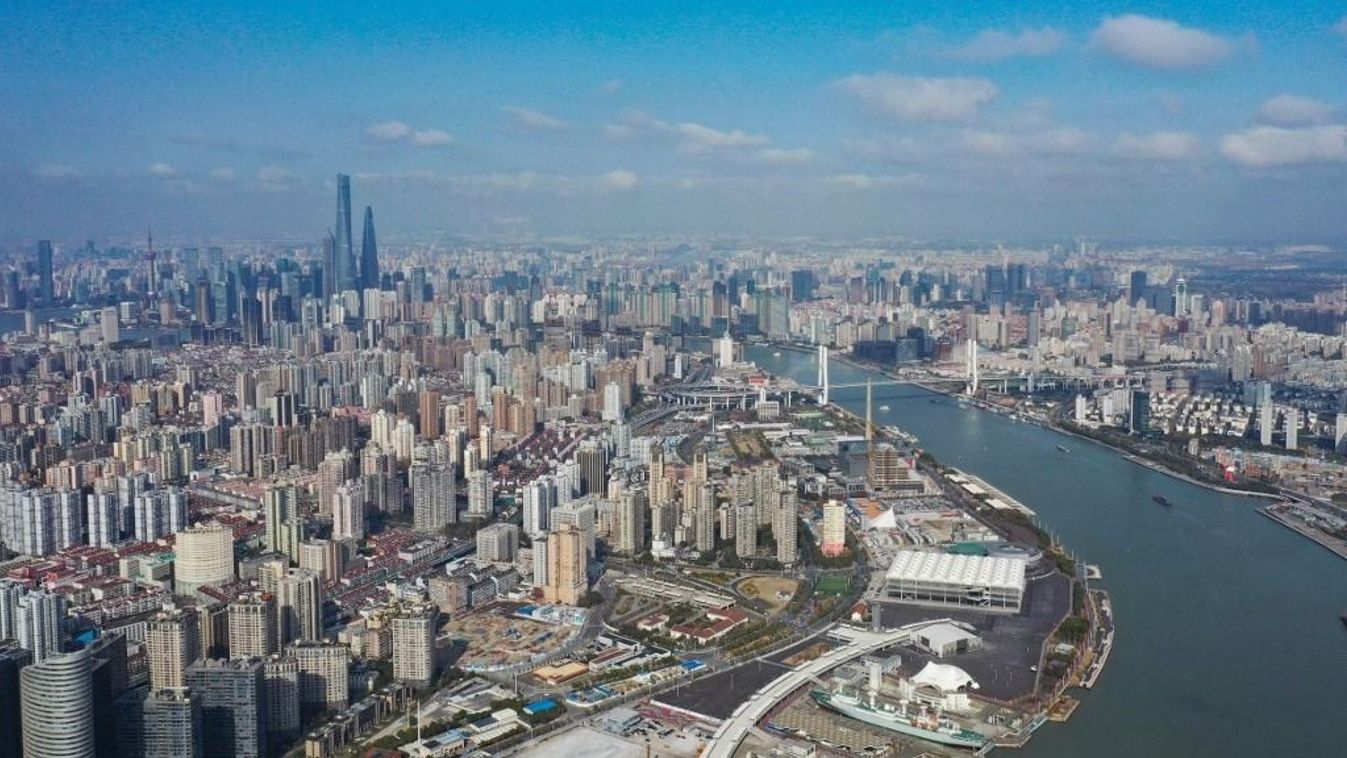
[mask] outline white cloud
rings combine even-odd
[[[161,162],[156,162],[148,165],[146,170],[149,175],[160,178],[171,178],[179,175],[179,170],[173,166],[169,164]]]
[[[1331,31],[1336,34],[1345,38],[1347,38],[1347,15],[1344,15],[1336,24],[1331,27]]]
[[[1037,29],[1022,29],[1013,34],[997,29],[985,29],[968,41],[947,51],[946,56],[955,59],[975,61],[989,61],[1021,56],[1028,57],[1040,57],[1053,54],[1061,50],[1066,41],[1066,34],[1050,26]]]
[[[998,159],[1030,155],[1056,156],[1082,154],[1092,147],[1094,140],[1091,134],[1077,127],[1060,126],[1026,133],[1012,133],[976,130],[965,131],[962,135],[962,144],[965,151],[977,157]]]
[[[680,153],[691,156],[709,156],[728,157],[741,161],[766,165],[784,165],[806,163],[814,157],[813,151],[803,148],[785,148],[773,147],[768,136],[739,129],[723,130],[692,122],[671,123],[639,111],[631,111],[623,115],[619,123],[604,125],[603,132],[607,139],[619,141],[647,138],[672,141]]]
[[[1159,131],[1147,134],[1122,133],[1114,144],[1115,151],[1125,157],[1143,160],[1167,162],[1177,162],[1191,160],[1197,157],[1201,151],[1201,144],[1199,139],[1191,133],[1174,131]]]
[[[980,107],[998,96],[998,88],[988,80],[977,78],[944,78],[908,76],[886,72],[878,72],[871,75],[853,75],[837,81],[835,87],[856,99],[864,109],[875,115],[903,122],[945,122],[970,120]]]
[[[1135,65],[1158,68],[1190,68],[1210,65],[1230,57],[1238,47],[1235,42],[1201,29],[1184,26],[1172,20],[1130,14],[1105,18],[1093,32],[1090,41],[1094,47],[1115,58]]]
[[[34,168],[32,173],[36,178],[51,180],[68,180],[77,179],[82,176],[82,172],[78,169],[72,166],[60,164],[43,164]]]
[[[412,133],[410,141],[414,146],[421,147],[437,147],[451,145],[454,141],[453,136],[444,131],[432,129],[426,130],[417,130]]]
[[[529,132],[562,131],[568,129],[570,124],[563,120],[532,109],[516,106],[507,106],[502,109],[508,117],[508,125],[514,130]]]
[[[1261,126],[1224,136],[1220,142],[1220,152],[1230,161],[1251,168],[1261,168],[1347,161],[1347,125],[1324,125],[1301,128],[1288,128],[1269,126]]]
[[[1288,94],[1279,94],[1268,99],[1260,106],[1257,116],[1261,123],[1278,126],[1300,126],[1324,124],[1333,120],[1334,108],[1326,103],[1311,98]]]
[[[639,182],[637,174],[631,171],[622,169],[618,169],[605,173],[602,178],[602,186],[607,189],[616,190],[629,190],[635,188]]]
[[[435,129],[416,129],[404,122],[397,120],[389,120],[367,127],[364,131],[366,137],[377,142],[390,143],[404,143],[419,147],[439,147],[453,144],[454,139],[450,133]]]
[[[753,154],[752,159],[756,162],[769,165],[797,165],[809,162],[815,157],[813,151],[806,148],[763,148]]]
[[[769,140],[765,135],[747,133],[737,129],[726,131],[719,130],[696,123],[685,122],[671,126],[672,132],[678,136],[683,150],[690,153],[699,153],[714,149],[750,147],[768,144]]]
[[[209,177],[216,182],[227,184],[232,183],[236,180],[236,172],[231,168],[225,167],[221,167],[212,170]]]
[[[621,79],[609,79],[598,86],[598,93],[606,95],[613,95],[620,91],[625,85]]]
[[[401,121],[391,120],[370,126],[365,129],[365,134],[374,139],[382,141],[398,141],[408,138],[412,133],[412,127]]]
[[[877,188],[907,187],[919,183],[920,177],[916,174],[911,173],[899,175],[881,175],[858,173],[844,173],[829,176],[825,178],[825,182],[833,186],[855,190],[867,190]]]
[[[259,169],[256,176],[258,187],[264,191],[276,192],[287,191],[294,188],[298,178],[296,174],[286,167],[275,165],[266,165]]]

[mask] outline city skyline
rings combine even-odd
[[[1340,83],[1347,72],[1347,15],[1318,3],[1221,6],[1135,3],[1064,11],[1041,4],[988,4],[978,16],[897,5],[862,4],[827,14],[804,6],[576,6],[558,10],[517,4],[410,9],[378,14],[350,4],[318,11],[147,5],[117,13],[59,6],[18,6],[0,12],[11,37],[0,49],[1,81],[21,105],[0,118],[0,224],[10,239],[140,237],[148,224],[164,236],[280,237],[317,242],[328,228],[337,172],[351,175],[362,205],[380,208],[380,231],[395,241],[429,234],[502,235],[720,234],[1023,240],[1073,236],[1190,241],[1333,242],[1345,236],[1347,137]]]

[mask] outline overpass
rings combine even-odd
[[[828,633],[828,639],[842,644],[823,655],[779,677],[761,688],[735,710],[733,714],[722,723],[702,753],[700,758],[732,758],[743,740],[769,712],[793,692],[816,681],[827,672],[847,662],[909,640],[913,632],[935,624],[948,623],[948,618],[920,622],[889,631],[870,631],[842,625],[834,626]]]

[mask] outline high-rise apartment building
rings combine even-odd
[[[318,642],[298,642],[287,648],[287,655],[297,660],[299,671],[299,703],[302,711],[338,710],[346,707],[349,699],[348,671],[350,658],[350,649],[346,644]]]
[[[399,609],[391,621],[393,660],[393,679],[408,682],[418,687],[425,687],[432,683],[435,666],[435,636],[437,612],[434,605],[418,604]]]
[[[563,524],[547,536],[547,582],[544,586],[544,602],[571,605],[578,605],[586,594],[587,586],[588,554],[585,547],[583,533],[573,524]]]
[[[413,524],[417,531],[428,533],[438,532],[448,525],[456,522],[456,494],[454,468],[449,464],[435,464],[417,462],[410,467],[409,476],[412,494]],[[470,494],[472,485],[470,477]]]
[[[146,655],[148,660],[151,691],[186,687],[185,675],[187,667],[200,657],[200,634],[197,611],[192,608],[169,607],[160,611],[147,621],[145,636]]]
[[[229,650],[231,658],[263,658],[278,651],[275,598],[259,591],[242,595],[229,603]]]

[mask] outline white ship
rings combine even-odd
[[[935,709],[923,706],[912,708],[903,703],[896,706],[841,693],[813,690],[810,695],[820,706],[871,725],[940,744],[979,750],[988,741],[985,737],[975,732],[960,727]]]

